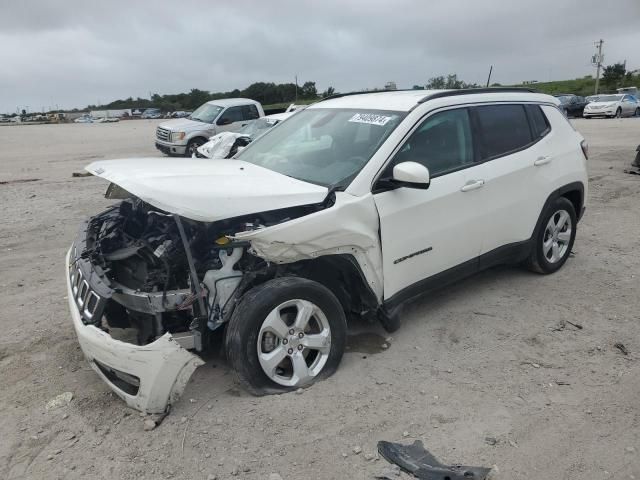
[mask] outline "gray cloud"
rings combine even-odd
[[[523,81],[572,78],[595,73],[589,62],[595,39],[605,39],[606,64],[626,59],[630,68],[640,68],[640,1],[620,0],[609,7],[596,0],[518,2],[495,0],[473,1],[450,0],[438,1],[326,0],[311,4],[290,0],[217,2],[189,0],[174,2],[111,0],[107,2],[35,0],[30,2],[0,1],[0,111],[15,111],[16,107],[28,105],[32,110],[55,105],[70,107],[134,96],[148,97],[149,92],[175,93],[194,88],[219,91],[245,87],[255,81],[290,82],[297,73],[300,81],[315,80],[321,90],[330,85],[341,91],[380,86],[392,79],[402,88],[425,83],[430,77],[455,72],[464,80],[484,83],[490,63],[494,65],[493,82],[510,83]]]

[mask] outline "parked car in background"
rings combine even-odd
[[[121,201],[85,222],[67,255],[65,280],[71,317],[81,347],[92,368],[129,406],[151,413],[163,413],[179,397],[194,369],[204,362],[198,355],[221,345],[210,337],[220,331],[229,363],[246,389],[259,395],[297,390],[334,373],[346,348],[348,319],[363,318],[380,322],[389,332],[399,328],[403,303],[497,264],[523,264],[540,275],[556,272],[569,260],[587,195],[587,147],[582,136],[570,125],[553,97],[520,89],[499,88],[446,91],[420,90],[354,94],[320,101],[279,124],[230,160],[144,158],[98,161],[86,167],[87,171],[119,186]],[[124,328],[134,328],[138,333],[125,342],[111,337]],[[573,272],[546,284],[558,289]]]
[[[264,116],[264,112],[260,103],[253,100],[240,98],[211,100],[198,108],[187,118],[176,119],[161,123],[156,130],[156,148],[167,155],[182,155],[190,157],[196,152],[198,147],[207,142],[209,138],[223,131],[236,132],[251,122]]]
[[[639,88],[635,86],[631,86],[629,87],[625,87],[619,88],[616,90],[618,94],[627,94],[632,95],[636,98],[640,98],[639,96],[640,94]]]
[[[115,123],[119,122],[120,119],[117,117],[98,117],[100,118],[95,118],[93,119],[93,123]]]
[[[583,117],[588,118],[599,116],[612,118],[617,117],[617,118],[635,116],[640,116],[640,104],[634,95],[624,94],[613,94],[611,95],[603,95],[599,96],[597,101],[590,103],[584,108]]]
[[[160,109],[158,108],[148,108],[142,113],[141,118],[146,119],[157,119],[162,118],[162,113]]]
[[[197,148],[197,150],[194,156],[198,158],[207,158],[211,159],[230,158],[247,146],[247,145],[261,136],[273,128],[277,124],[296,113],[295,109],[292,111],[263,117],[252,122],[242,128],[237,132],[222,132],[211,137],[208,142]]]
[[[89,114],[85,114],[79,117],[74,120],[75,123],[93,123],[94,121],[93,117]]]
[[[566,117],[577,117],[582,116],[583,111],[587,103],[584,97],[579,96],[571,94],[559,94],[554,96],[559,99],[561,103],[561,108],[565,113]]]

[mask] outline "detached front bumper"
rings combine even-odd
[[[74,327],[82,350],[91,366],[113,391],[131,407],[147,413],[162,413],[180,397],[189,379],[197,367],[204,364],[202,360],[179,345],[169,332],[148,345],[140,346],[113,339],[108,333],[94,326],[84,323],[79,309],[87,307],[90,296],[94,295],[88,285],[83,289],[84,280],[78,289],[72,268],[71,248],[66,257],[66,266],[65,273],[69,306]]]

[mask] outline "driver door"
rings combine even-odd
[[[241,106],[227,108],[219,117],[216,123],[216,132],[228,131],[235,132],[239,130],[243,126],[249,122],[243,119],[243,111]]]
[[[423,120],[394,156],[381,178],[391,178],[393,166],[401,162],[410,161],[421,163],[429,169],[431,178],[428,189],[402,187],[384,191],[373,192],[379,214],[382,246],[385,301],[399,293],[399,298],[416,294],[431,281],[437,283],[472,273],[477,270],[486,211],[478,191],[484,186],[484,165],[476,163],[469,112],[465,107],[436,113]]]

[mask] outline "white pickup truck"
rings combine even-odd
[[[167,155],[182,155],[190,157],[196,152],[198,147],[207,142],[210,137],[224,131],[235,132],[255,120],[265,115],[260,103],[253,100],[241,98],[210,100],[198,108],[187,118],[182,118],[168,121],[159,125],[156,130],[156,148]]]

